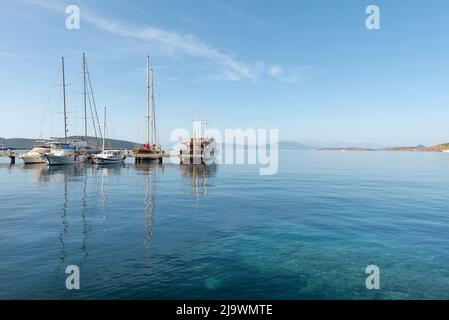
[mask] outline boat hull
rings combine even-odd
[[[148,162],[157,161],[161,161],[163,157],[163,153],[159,151],[148,151],[144,150],[146,151],[137,151],[135,154],[136,161]]]
[[[46,163],[47,161],[46,157],[42,154],[36,153],[28,153],[26,154],[20,155],[19,157],[24,163],[25,164],[39,164]]]
[[[94,159],[93,157],[93,162],[96,164],[120,164],[124,163],[125,159],[125,158],[112,159],[110,158],[95,157]]]
[[[69,165],[76,164],[77,162],[75,156],[69,156],[71,157],[63,156],[59,156],[45,155],[47,162],[50,166],[57,165]]]

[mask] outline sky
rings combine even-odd
[[[279,129],[279,139],[317,145],[404,146],[449,142],[449,2],[444,0],[369,0],[265,0],[140,0],[55,1],[51,0],[1,0],[0,8],[0,138],[37,138],[63,135],[62,97],[60,60],[63,55],[66,61],[67,97],[70,136],[83,134],[82,53],[86,54],[98,109],[108,108],[109,137],[141,142],[145,140],[146,85],[145,62],[148,53],[155,72],[155,93],[158,130],[161,143],[168,144],[171,130],[180,128],[190,129],[197,109],[202,117],[207,114],[211,127],[219,129],[250,128]],[[380,8],[380,30],[369,30],[365,27],[366,7],[372,3]],[[67,30],[65,7],[73,4],[80,8],[80,30]]]

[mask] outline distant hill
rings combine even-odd
[[[17,149],[30,149],[30,145],[33,146],[36,140],[32,139],[26,139],[20,138],[8,139],[0,138],[0,143],[2,143],[9,147],[11,147]]]
[[[417,145],[419,146],[405,147],[396,147],[381,149],[384,151],[429,151],[427,147],[423,145]]]
[[[25,149],[23,150],[31,149],[35,144],[38,139],[15,138],[7,139],[0,138],[0,142],[5,144],[16,149]],[[307,145],[296,142],[282,141],[278,143],[278,148],[282,150],[313,150],[318,149],[314,146]],[[124,140],[110,139],[106,139],[106,148],[131,149],[141,144],[133,142]],[[85,138],[80,136],[71,136],[69,138],[74,139],[78,139]],[[88,141],[93,141],[96,139],[93,137],[88,137]],[[101,143],[101,141],[98,142]]]
[[[323,151],[327,150],[334,151],[405,151],[428,152],[441,152],[445,150],[449,150],[449,143],[439,144],[434,146],[428,147],[420,145],[409,147],[380,148],[380,149],[360,147],[334,147],[322,148],[290,141],[280,141],[277,147],[281,150],[318,150]],[[16,138],[8,139],[0,138],[0,143],[16,149],[23,150],[31,149],[34,145],[37,139]],[[106,148],[128,149],[130,150],[141,144],[138,143],[124,140],[112,139],[106,139]],[[68,138],[72,138],[79,139],[84,137],[78,136],[72,136]],[[88,137],[89,141],[93,141],[95,137]],[[98,144],[102,144],[100,140]]]
[[[124,140],[112,139],[105,139],[105,142],[106,148],[128,149],[132,149],[135,147],[141,145],[138,143],[132,142]],[[79,136],[72,136],[68,138],[81,139],[85,137]],[[95,141],[95,137],[88,137],[88,141]],[[100,144],[102,143],[101,139],[98,139],[98,143]]]
[[[316,150],[317,148],[317,147],[309,145],[302,144],[297,142],[284,141],[280,141],[278,144],[278,148],[282,150]]]
[[[323,148],[317,149],[320,151],[378,151],[375,149],[366,148],[360,147],[339,147],[335,148]]]
[[[449,150],[449,143],[444,143],[446,144],[441,144],[429,147],[422,145],[413,146],[405,147],[396,147],[376,149],[363,148],[359,147],[348,147],[328,148],[322,148],[318,150],[322,151],[326,150],[337,151],[385,151],[408,152],[441,152],[445,150]]]
[[[296,142],[282,141],[277,144],[279,150],[316,150],[317,148],[318,147],[298,143]],[[255,145],[249,145],[231,144],[227,144],[223,143],[221,148],[228,148],[226,147],[233,148],[239,148],[243,147],[245,149],[250,149],[257,148],[257,146]],[[269,148],[269,145],[267,144],[266,148]]]
[[[427,151],[441,152],[445,150],[449,150],[449,143],[444,143],[446,144],[440,144],[432,147],[426,148],[424,149]]]
[[[8,146],[16,149],[23,150],[31,149],[35,145],[36,141],[41,139],[32,139],[18,138],[6,139],[0,138],[1,143],[3,143]],[[111,139],[105,139],[105,143],[107,148],[128,149],[132,149],[140,144],[137,143],[123,140]],[[74,139],[78,139],[83,137],[77,136],[72,136],[68,138]],[[93,137],[88,137],[88,141],[93,141],[96,139]],[[102,143],[99,139],[98,143]]]

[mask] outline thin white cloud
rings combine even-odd
[[[233,73],[241,78],[247,78],[252,80],[256,80],[256,75],[250,66],[245,63],[239,61],[233,56],[224,53],[198,39],[194,36],[190,34],[183,34],[150,26],[142,29],[127,26],[117,23],[113,23],[99,17],[84,13],[84,17],[88,22],[105,31],[126,37],[155,42],[164,47],[172,52],[181,52],[192,56],[206,59],[214,62],[222,66],[228,67]]]
[[[276,65],[274,66],[272,66],[269,71],[269,74],[274,77],[278,77],[282,75],[283,73],[283,71],[280,66]]]
[[[270,67],[268,71],[269,74],[280,81],[288,83],[296,83],[304,80],[308,78],[309,77],[308,72],[309,74],[310,67],[306,66],[302,67],[297,67],[289,68],[285,70],[281,67],[278,65],[273,65],[275,66]]]
[[[112,34],[127,38],[135,39],[155,44],[172,54],[179,53],[207,60],[216,64],[220,73],[213,78],[217,80],[236,81],[244,79],[254,81],[258,79],[261,74],[265,73],[279,80],[292,83],[297,81],[301,76],[298,68],[292,69],[288,72],[284,72],[280,66],[274,66],[268,69],[261,63],[251,65],[241,61],[234,55],[223,52],[213,46],[208,44],[191,34],[182,33],[168,30],[152,26],[138,27],[110,21],[92,13],[89,9],[84,6],[81,9],[81,24],[84,20],[91,25],[99,29]],[[27,3],[39,6],[54,11],[61,12],[65,12],[65,5],[60,2],[52,0],[21,0]]]
[[[35,56],[27,55],[18,54],[10,53],[0,52],[0,56],[2,57],[15,58],[35,58]]]
[[[195,57],[206,59],[229,69],[227,73],[229,78],[230,73],[234,74],[233,78],[256,80],[257,76],[249,65],[240,61],[235,57],[229,54],[224,53],[190,34],[185,34],[173,31],[166,30],[151,26],[140,28],[130,26],[115,22],[112,22],[93,14],[84,7],[81,10],[81,22],[86,21],[90,24],[106,32],[129,38],[131,38],[153,42],[163,47],[173,53],[180,52]],[[58,12],[64,12],[65,8],[62,4],[54,1],[30,0],[25,0],[25,2]]]

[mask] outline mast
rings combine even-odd
[[[193,122],[193,137],[194,139],[198,139],[201,138],[202,132],[201,134],[202,128],[201,122],[199,119],[199,113],[197,110],[195,114],[195,119]]]
[[[67,126],[67,115],[66,96],[66,91],[65,76],[64,61],[64,57],[61,58],[62,71],[63,89],[63,96],[64,114],[64,138],[67,139],[67,135],[68,131]]]
[[[157,142],[156,131],[156,127],[155,108],[154,87],[154,71],[151,67],[151,98],[152,116],[152,127],[153,135],[152,133],[153,140],[153,144],[156,144]]]
[[[148,54],[147,56],[147,110],[147,125],[148,123],[147,132],[147,141],[148,145],[152,145],[150,135],[151,135],[150,130],[150,117],[151,113],[150,102],[150,58]]]
[[[104,154],[105,148],[105,143],[106,127],[106,106],[104,109],[104,128],[103,143],[102,148]]]
[[[84,105],[84,130],[85,140],[87,143],[87,101],[86,78],[86,63],[85,54],[83,51],[83,87]]]

